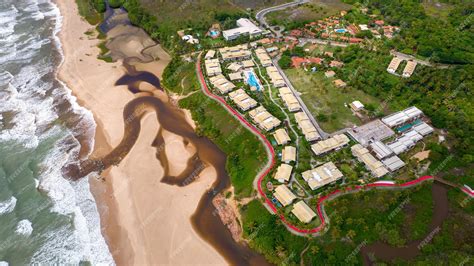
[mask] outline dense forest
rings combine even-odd
[[[463,64],[474,63],[474,29],[473,25],[474,21],[474,1],[454,0],[439,1],[454,5],[448,10],[447,18],[445,19],[427,14],[422,4],[422,1],[410,0],[344,0],[348,3],[354,3],[367,4],[370,13],[383,15],[384,20],[389,24],[400,26],[401,30],[400,34],[390,42],[390,46],[400,51],[411,54],[416,54],[428,58],[434,62],[457,64]]]

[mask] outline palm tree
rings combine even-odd
[[[311,246],[311,254],[313,255],[317,255],[315,254],[319,253],[319,247],[317,246]]]
[[[285,256],[286,252],[286,251],[284,247],[280,245],[278,245],[278,247],[277,245],[275,249],[276,251],[278,256],[281,257]]]

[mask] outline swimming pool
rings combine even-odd
[[[397,131],[400,133],[407,131],[416,125],[422,122],[422,121],[418,119],[419,120],[417,120],[412,123],[407,124],[397,128]]]
[[[210,32],[210,36],[213,37],[215,37],[219,35],[219,32],[214,30],[211,30]]]
[[[335,32],[338,33],[344,33],[348,31],[345,29],[335,29]]]
[[[257,88],[257,91],[260,91],[261,89],[261,87],[254,73],[249,71],[248,73],[247,71],[247,84],[252,87],[253,86]]]

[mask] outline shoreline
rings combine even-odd
[[[89,177],[91,187],[100,215],[102,233],[116,264],[184,264],[197,263],[219,265],[227,263],[223,257],[208,243],[199,237],[191,225],[191,216],[195,213],[198,202],[218,177],[212,167],[204,168],[201,179],[186,187],[169,186],[160,182],[159,176],[163,174],[163,170],[156,157],[156,149],[150,145],[156,135],[157,129],[161,128],[154,116],[155,112],[149,112],[141,121],[143,129],[136,144],[119,165],[109,168],[100,175],[106,182]],[[115,63],[107,63],[97,59],[99,41],[84,34],[87,30],[95,28],[79,16],[76,4],[73,0],[56,0],[55,2],[61,12],[62,22],[61,30],[58,34],[63,54],[63,61],[58,70],[58,78],[67,85],[79,104],[92,112],[96,126],[92,158],[98,158],[110,152],[120,141],[124,132],[123,110],[126,104],[136,97],[123,86],[114,86],[115,81],[125,74],[120,61]],[[173,169],[179,170],[187,160],[187,154],[166,153],[173,161]],[[168,148],[184,150],[178,146],[180,142],[177,135],[169,134],[164,144],[173,144]],[[167,62],[154,61],[152,71],[160,77]],[[190,112],[186,111],[187,120],[194,126],[194,122],[190,118]]]

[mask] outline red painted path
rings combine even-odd
[[[277,209],[269,198],[267,197],[262,188],[262,182],[264,178],[268,174],[275,164],[275,152],[273,147],[268,139],[254,126],[247,121],[240,113],[235,110],[221,97],[211,92],[207,86],[200,64],[200,55],[195,66],[199,74],[200,81],[206,95],[220,102],[224,106],[238,119],[258,136],[261,138],[271,154],[270,163],[268,167],[261,174],[258,178],[258,193],[264,198],[267,205],[271,208],[274,213],[277,213]],[[303,229],[299,228],[287,221],[283,215],[279,217],[286,226],[297,233],[310,234],[314,234],[322,231],[326,223],[322,208],[323,203],[331,197],[350,191],[358,191],[366,188],[387,187],[407,187],[415,185],[427,180],[433,180],[434,176],[424,176],[415,180],[400,184],[378,183],[373,183],[362,186],[356,186],[353,188],[348,187],[342,190],[337,190],[333,191],[327,195],[319,198],[317,206],[317,213],[321,223],[318,227],[311,229]],[[465,188],[462,190],[471,196],[474,194]]]

